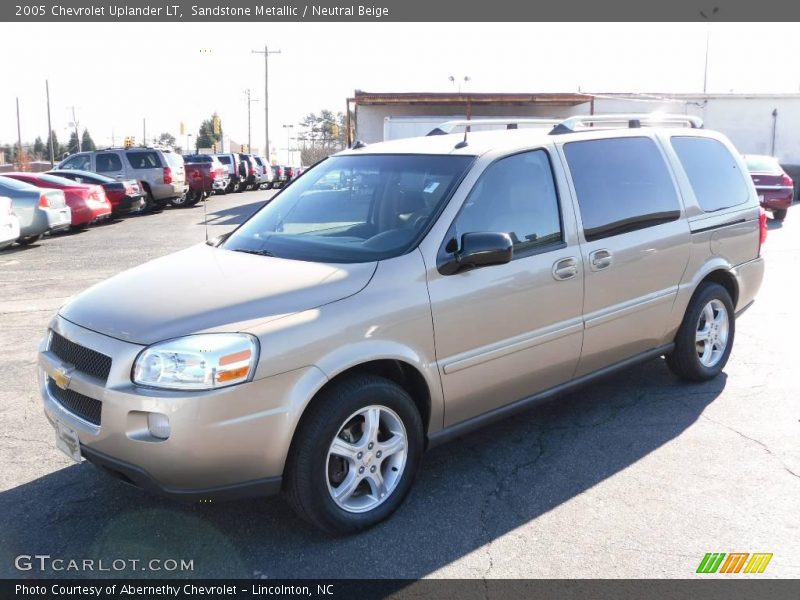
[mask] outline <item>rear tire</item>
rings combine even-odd
[[[675,338],[675,348],[666,358],[667,367],[681,379],[698,382],[710,380],[718,375],[726,365],[733,346],[735,335],[735,320],[733,303],[727,290],[717,283],[705,282],[700,285],[689,304],[682,323]]]
[[[41,234],[37,235],[34,235],[22,237],[16,240],[18,244],[23,246],[30,245],[37,242],[41,239],[42,235]]]
[[[299,516],[313,525],[331,534],[351,533],[368,528],[387,518],[400,506],[411,487],[422,457],[424,438],[422,419],[412,399],[405,390],[393,382],[373,375],[358,375],[333,383],[316,398],[303,416],[293,441],[287,461],[284,482],[284,493],[289,504]],[[334,448],[343,448],[346,452],[341,454]]]
[[[782,221],[786,218],[788,211],[788,209],[776,209],[772,211],[772,215],[774,219],[778,221]]]

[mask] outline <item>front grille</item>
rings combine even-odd
[[[95,425],[99,426],[101,422],[101,416],[102,402],[69,389],[65,390],[57,386],[54,381],[48,380],[47,384],[50,395],[67,410],[84,420]]]
[[[64,362],[72,365],[79,371],[99,379],[105,384],[109,374],[112,361],[110,357],[75,343],[52,331],[49,350]]]

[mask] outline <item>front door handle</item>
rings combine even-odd
[[[567,257],[569,258],[560,259],[553,265],[552,274],[555,279],[561,281],[573,278],[577,275],[578,271],[576,258],[572,257]]]
[[[590,253],[589,258],[592,271],[599,271],[611,266],[613,259],[611,252],[605,249],[601,249]]]

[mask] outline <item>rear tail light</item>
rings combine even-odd
[[[172,177],[172,171],[170,167],[164,167],[163,172],[163,180],[164,184],[171,184],[173,180]]]
[[[255,168],[251,165],[249,168],[249,174],[250,176],[254,176],[255,174]]]
[[[46,208],[50,208],[50,203],[48,198],[45,194],[41,194],[43,195],[40,195],[39,203],[39,207]]]
[[[760,233],[759,238],[759,256],[760,254],[760,249],[762,244],[764,244],[767,238],[768,231],[767,216],[766,211],[762,208],[760,208],[759,221],[759,229]]]
[[[214,180],[216,179],[218,174],[216,170],[211,170],[210,173],[210,177],[213,181]]]
[[[790,176],[784,173],[782,177],[781,184],[783,186],[789,187],[793,187],[794,183]]]

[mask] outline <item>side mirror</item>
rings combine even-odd
[[[444,275],[452,275],[465,270],[509,263],[513,257],[513,243],[508,233],[494,232],[473,232],[463,234],[461,242],[461,249],[450,257],[447,261],[439,266],[439,272]]]

